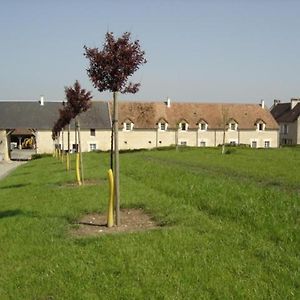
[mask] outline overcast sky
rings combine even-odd
[[[95,99],[110,100],[110,93],[98,93],[92,86],[86,74],[88,62],[83,55],[83,46],[102,47],[106,31],[112,31],[118,36],[127,31],[131,31],[133,39],[139,39],[148,61],[133,77],[142,84],[139,94],[120,95],[120,99],[128,100],[161,101],[168,97],[175,101],[196,102],[241,102],[254,103],[264,99],[269,106],[275,98],[287,101],[292,97],[300,96],[300,17],[300,1],[284,0],[235,0],[212,1],[190,0],[163,0],[83,1],[54,0],[50,1],[36,0],[0,0],[1,7],[0,14],[0,100],[36,100],[42,93],[46,100],[64,100],[64,86],[73,84],[77,78],[84,87],[92,91]]]

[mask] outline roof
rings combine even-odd
[[[300,115],[300,103],[298,103],[293,107],[295,108],[291,109],[291,103],[279,103],[272,108],[271,112],[277,122],[285,122],[290,123],[288,122],[293,122],[298,119],[298,118]]]
[[[189,125],[189,128],[194,129],[198,128],[199,121],[206,120],[209,129],[217,129],[222,127],[224,117],[226,117],[227,121],[233,119],[237,122],[240,129],[255,129],[257,119],[262,120],[266,125],[266,129],[278,129],[278,124],[268,110],[264,109],[259,104],[234,104],[200,103],[171,103],[170,107],[163,103],[157,102],[119,102],[119,117],[120,127],[122,127],[122,123],[128,119],[132,120],[135,128],[146,129],[156,128],[159,121],[164,119],[169,124],[168,128],[178,128],[178,123],[185,119]]]
[[[22,129],[31,128],[43,130],[51,130],[53,126],[59,117],[59,108],[63,109],[62,102],[46,102],[41,106],[38,102],[6,101],[0,101],[0,128],[5,129],[10,129],[17,128]],[[79,116],[81,129],[87,129],[91,128],[100,129],[107,129],[111,127],[108,106],[106,102],[97,101],[93,101],[90,109]]]

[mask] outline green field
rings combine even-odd
[[[123,153],[120,158],[121,176],[121,206],[125,208],[142,208],[162,226],[158,229],[144,232],[108,235],[98,237],[78,238],[70,236],[69,232],[78,218],[88,212],[106,212],[108,193],[108,183],[106,177],[109,155],[105,153],[91,153],[84,156],[86,178],[96,180],[98,185],[77,187],[65,184],[74,180],[74,171],[67,174],[62,163],[51,157],[34,160],[20,167],[0,182],[0,299],[300,299],[300,228],[299,224],[300,202],[300,148],[270,149],[234,149],[231,154],[222,156],[219,149],[195,149],[183,148],[178,150]]]

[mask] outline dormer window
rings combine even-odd
[[[182,131],[187,131],[188,129],[188,123],[184,121],[183,121],[179,123],[179,129]]]
[[[158,123],[158,129],[161,131],[166,131],[168,126],[168,123],[164,121],[162,121]]]
[[[231,120],[228,125],[228,130],[231,131],[236,131],[238,127],[237,121],[236,123],[234,120]]]
[[[127,121],[123,123],[123,131],[132,131],[134,126],[133,122],[129,121]]]
[[[199,121],[199,130],[202,131],[207,131],[208,125],[205,121],[201,121],[200,123]]]
[[[260,120],[256,122],[257,130],[258,131],[264,131],[265,129],[265,123],[261,120]]]

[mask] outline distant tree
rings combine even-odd
[[[73,86],[65,87],[65,94],[67,102],[65,109],[65,117],[68,118],[70,117],[75,118],[75,131],[77,132],[78,140],[78,148],[79,152],[76,153],[77,157],[79,157],[80,165],[81,180],[77,180],[79,184],[84,183],[83,168],[83,164],[81,144],[80,131],[80,123],[78,117],[79,114],[86,111],[90,108],[91,104],[91,98],[92,100],[91,92],[85,90],[81,88],[80,83],[76,80]],[[78,159],[75,160],[78,162]]]
[[[222,105],[221,110],[221,118],[222,116],[221,124],[223,132],[222,145],[222,149],[221,153],[224,154],[225,154],[225,149],[226,135],[226,131],[228,128],[228,109],[226,108]]]
[[[109,91],[113,93],[113,122],[112,126],[114,155],[114,164],[113,162],[112,155],[113,149],[111,149],[111,166],[113,165],[114,171],[115,193],[114,193],[116,217],[116,226],[120,225],[119,197],[119,158],[118,135],[118,113],[117,96],[118,92],[125,93],[135,93],[139,90],[140,84],[138,83],[127,82],[129,77],[133,75],[138,70],[141,65],[146,63],[144,50],[142,51],[138,40],[134,41],[129,40],[131,37],[129,32],[125,32],[121,37],[115,39],[113,33],[107,31],[105,38],[105,42],[102,50],[95,48],[90,48],[84,46],[85,51],[84,55],[89,61],[89,67],[87,70],[88,75],[94,87],[100,92]]]
[[[69,172],[70,168],[70,125],[71,121],[73,118],[73,114],[69,107],[68,106],[67,107],[65,102],[63,102],[63,109],[59,109],[60,117],[63,121],[63,127],[64,129],[67,125],[67,146],[66,163],[66,168]],[[63,136],[62,137],[63,139]]]

